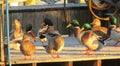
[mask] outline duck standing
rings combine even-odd
[[[25,58],[24,58],[26,61],[26,56],[30,56],[30,60],[31,58],[31,56],[34,55],[36,50],[35,47],[34,43],[31,41],[29,36],[28,35],[24,35],[23,38],[23,40],[20,46],[20,51],[21,49],[22,54],[24,54]]]
[[[54,30],[54,27],[52,21],[50,20],[51,19],[45,18],[45,20],[44,20],[44,28],[40,29],[43,30],[43,31],[40,32],[40,33],[45,33],[47,37],[47,40],[48,40],[48,45],[45,46],[43,46],[48,54],[48,53],[51,54],[51,55],[53,58],[60,58],[60,55],[59,54],[60,52],[63,48],[64,47],[64,39],[57,30]],[[56,54],[56,56],[53,55]],[[43,29],[44,29],[44,30]]]
[[[111,35],[111,39],[116,41],[116,43],[112,46],[116,46],[120,41],[120,31],[119,33],[120,29],[120,28],[116,28],[116,26],[114,25],[112,25]]]
[[[80,43],[84,44],[87,48],[86,53],[84,53],[88,55],[91,53],[89,52],[90,50],[95,51],[101,49],[103,45],[99,40],[100,37],[97,35],[91,30],[82,31],[85,29],[79,27],[79,22],[78,21],[74,21],[74,19],[72,23],[74,26],[74,34],[76,38]],[[77,23],[76,24],[76,22],[77,22]]]

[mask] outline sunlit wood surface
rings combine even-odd
[[[8,0],[8,3],[20,2],[27,1],[25,0]],[[6,1],[4,0],[0,0],[0,4],[4,3]]]
[[[120,57],[120,47],[110,46],[103,46],[103,48],[101,50],[97,51],[96,50],[96,55],[92,55],[94,54],[94,51],[91,51],[91,55],[85,55],[85,53],[86,47],[85,47],[81,44],[77,44],[77,43],[75,39],[66,39],[65,46],[63,49],[63,51],[61,51],[60,56],[61,54],[61,58],[52,58],[50,54],[47,54],[44,48],[43,48],[41,43],[39,41],[36,45],[36,50],[37,50],[35,55],[31,57],[33,58],[31,59],[30,60],[28,56],[27,58],[29,59],[25,60],[24,61],[24,56],[22,55],[20,51],[17,51],[13,49],[11,49],[11,60],[12,64],[18,64],[33,63],[41,63],[56,62],[60,62],[75,61],[83,61],[94,60],[98,60],[113,59],[119,59]],[[74,44],[75,42],[76,44]],[[68,41],[70,42],[67,42]]]

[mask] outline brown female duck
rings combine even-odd
[[[35,54],[35,51],[36,51],[34,43],[30,40],[30,37],[28,35],[25,35],[23,36],[23,40],[20,47],[20,50],[21,50],[22,54],[25,56],[25,59],[26,59],[26,56],[30,56],[30,57]],[[31,59],[31,58],[30,59]]]
[[[22,29],[22,27],[21,22],[17,19],[16,18],[14,22],[15,30],[14,28],[12,34],[11,32],[11,37],[13,37],[13,38],[10,42],[11,44],[15,44],[13,48],[16,50],[20,50],[19,46],[20,48],[20,42],[22,41],[24,33]]]

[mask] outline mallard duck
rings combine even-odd
[[[45,37],[46,35],[45,34],[47,30],[54,30],[54,27],[52,22],[49,18],[45,18],[41,24],[42,28],[43,29],[40,28],[38,32],[38,34],[37,34],[40,39],[41,42],[47,42],[47,38]]]
[[[13,29],[13,33],[12,31],[11,36],[13,36],[13,38],[10,42],[10,44],[17,44],[15,45],[14,46],[13,48],[16,50],[20,50],[19,46],[20,48],[20,42],[21,42],[23,38],[24,32],[22,29],[22,27],[21,22],[17,19],[15,19],[14,23],[15,29]]]
[[[48,45],[43,47],[45,48],[47,53],[50,53],[53,58],[58,58],[60,57],[59,54],[62,49],[63,49],[64,45],[64,38],[60,35],[58,31],[47,31],[46,34],[47,32],[48,40]],[[55,56],[57,57],[53,56],[53,54],[57,54],[57,56]]]
[[[89,30],[83,31],[83,28],[80,28],[79,25],[80,24],[78,24],[73,21],[72,24],[74,24],[74,34],[78,41],[83,44],[87,47],[86,54],[90,55],[88,54],[90,54],[89,51],[90,50],[91,50],[95,51],[100,49],[100,47],[101,49],[103,45],[99,40],[100,37],[97,35],[91,30]]]
[[[34,55],[36,50],[35,47],[34,43],[31,41],[29,36],[28,35],[24,35],[23,37],[23,41],[21,42],[20,49],[22,53],[25,57],[24,59],[26,60],[26,56],[30,56]],[[30,59],[31,59],[31,58],[30,57]]]
[[[35,35],[32,30],[32,24],[27,24],[25,28],[27,35],[29,35],[31,38],[31,40],[32,38],[34,43],[35,41],[36,43],[37,39]]]
[[[48,43],[48,45],[42,47],[46,48],[45,49],[47,53],[52,54],[50,55],[54,58],[58,58],[61,56],[59,54],[62,49],[63,49],[64,45],[64,39],[57,30],[54,30],[54,27],[51,20],[49,19],[45,19],[44,21],[44,25],[45,27],[41,29],[40,33],[45,33],[47,37]],[[57,56],[54,56],[54,54],[57,54]]]
[[[116,28],[116,25],[110,25],[112,29],[111,32],[111,38],[110,36],[111,39],[116,41],[116,43],[112,46],[116,46],[120,41],[120,28]]]
[[[109,16],[110,18],[110,22],[109,20],[110,24],[109,26],[110,32],[110,37],[111,39],[116,41],[116,43],[112,45],[115,46],[120,42],[120,28],[116,26],[118,21],[117,22],[117,18],[116,17],[112,15],[113,16]]]

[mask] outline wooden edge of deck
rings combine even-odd
[[[48,60],[49,59],[46,59],[42,60],[44,59],[35,60],[31,60],[21,61],[17,60],[13,61],[15,60],[11,61],[12,64],[22,64],[35,63],[47,63],[60,62],[70,62],[83,61],[94,61],[103,60],[107,60],[120,59],[120,56],[114,56],[116,57],[112,56],[108,56],[110,57],[89,57],[83,58],[79,57],[81,58],[76,57],[78,58],[73,58],[69,59],[69,58],[62,60],[64,59],[58,58],[52,58]]]

